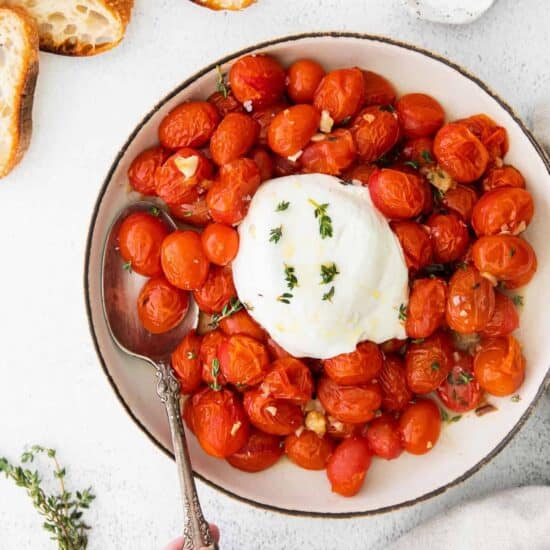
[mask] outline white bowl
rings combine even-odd
[[[550,163],[527,129],[510,108],[481,82],[456,65],[427,51],[380,37],[346,33],[321,33],[287,37],[256,45],[220,60],[191,77],[153,108],[138,125],[118,154],[102,187],[93,213],[86,253],[85,290],[90,327],[101,364],[110,383],[127,412],[157,446],[165,452],[171,453],[170,435],[163,408],[156,395],[155,377],[150,367],[122,354],[111,341],[101,308],[100,275],[101,253],[109,226],[117,212],[133,198],[128,192],[126,173],[130,162],[141,151],[157,142],[157,126],[171,108],[185,100],[206,97],[215,89],[217,76],[214,66],[219,63],[225,71],[238,57],[251,52],[269,52],[286,65],[301,57],[313,57],[329,69],[356,65],[381,73],[391,80],[400,93],[423,91],[435,96],[442,104],[449,119],[485,112],[508,130],[511,148],[506,160],[521,170],[535,199],[536,215],[526,235],[538,254],[539,268],[536,277],[524,291],[525,301],[518,337],[523,344],[528,367],[519,402],[512,402],[511,398],[493,399],[499,411],[479,418],[469,414],[459,422],[444,427],[440,440],[431,453],[418,457],[405,453],[395,461],[374,460],[362,492],[353,498],[343,498],[331,492],[324,472],[305,471],[283,459],[273,468],[257,474],[244,473],[202,452],[193,436],[188,435],[194,470],[200,478],[227,493],[250,503],[279,511],[328,516],[342,516],[370,514],[412,504],[435,495],[464,480],[493,458],[511,439],[528,417],[547,384],[550,348],[548,312],[550,300],[550,248],[547,241],[550,234]]]

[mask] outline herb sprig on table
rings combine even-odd
[[[95,496],[90,488],[73,493],[67,490],[65,485],[66,469],[60,465],[57,459],[55,450],[35,445],[21,455],[21,465],[15,465],[11,463],[4,457],[0,458],[0,473],[4,473],[6,477],[13,480],[17,486],[24,488],[38,512],[44,519],[43,527],[50,535],[51,540],[56,541],[59,550],[81,550],[87,547],[88,540],[87,531],[91,528],[83,521],[83,514],[89,507]],[[44,455],[51,460],[53,471],[53,477],[59,481],[60,491],[56,493],[47,494],[42,486],[42,478],[37,470],[32,470],[25,466],[31,463],[40,455]]]

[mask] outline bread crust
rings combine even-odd
[[[35,87],[39,69],[38,53],[39,43],[38,29],[35,20],[24,10],[20,8],[7,8],[0,7],[0,11],[9,11],[15,13],[22,22],[25,33],[26,46],[24,54],[22,78],[14,91],[14,115],[9,131],[12,141],[12,148],[11,153],[4,165],[0,166],[0,178],[6,176],[21,160],[29,146],[32,134],[32,115]]]

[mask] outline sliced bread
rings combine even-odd
[[[29,145],[32,131],[32,110],[35,85],[38,72],[38,34],[36,25],[33,18],[20,8],[10,8],[0,7],[0,177],[6,176],[22,158]]]
[[[4,0],[5,5],[23,7],[37,20],[40,38],[40,49],[60,54],[78,56],[88,56],[103,52],[116,46],[122,39],[129,21],[134,0]]]

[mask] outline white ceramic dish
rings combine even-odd
[[[449,120],[483,111],[508,129],[511,149],[506,160],[522,171],[535,198],[536,215],[526,235],[538,253],[539,267],[537,275],[524,293],[525,303],[518,335],[523,344],[528,364],[526,380],[521,389],[521,402],[512,402],[510,398],[494,399],[499,411],[482,417],[467,416],[457,423],[445,427],[438,444],[430,454],[418,457],[405,453],[396,461],[375,460],[363,489],[356,497],[346,499],[331,492],[324,472],[308,472],[282,459],[275,467],[259,474],[247,474],[232,468],[224,461],[211,458],[201,451],[194,437],[189,436],[192,459],[195,471],[202,479],[231,495],[254,504],[286,512],[335,516],[370,514],[412,504],[441,492],[465,479],[494,457],[516,433],[528,416],[547,384],[550,359],[549,323],[546,315],[550,301],[550,247],[546,244],[550,230],[550,163],[525,127],[508,106],[479,81],[451,63],[428,52],[383,38],[356,34],[328,33],[293,36],[257,45],[220,60],[221,69],[227,69],[235,59],[246,53],[257,51],[270,52],[286,65],[301,57],[311,57],[321,62],[327,69],[357,65],[383,74],[396,85],[400,93],[424,91],[433,95],[443,104]],[[215,89],[216,73],[214,64],[190,78],[157,105],[138,125],[117,156],[101,189],[92,218],[86,255],[85,276],[85,291],[91,331],[103,369],[126,411],[160,449],[171,454],[170,438],[164,410],[156,397],[154,375],[150,367],[121,354],[111,340],[102,314],[100,284],[101,253],[108,228],[119,209],[135,198],[128,191],[126,172],[132,159],[142,150],[156,143],[158,123],[170,109],[188,98],[205,98]]]

